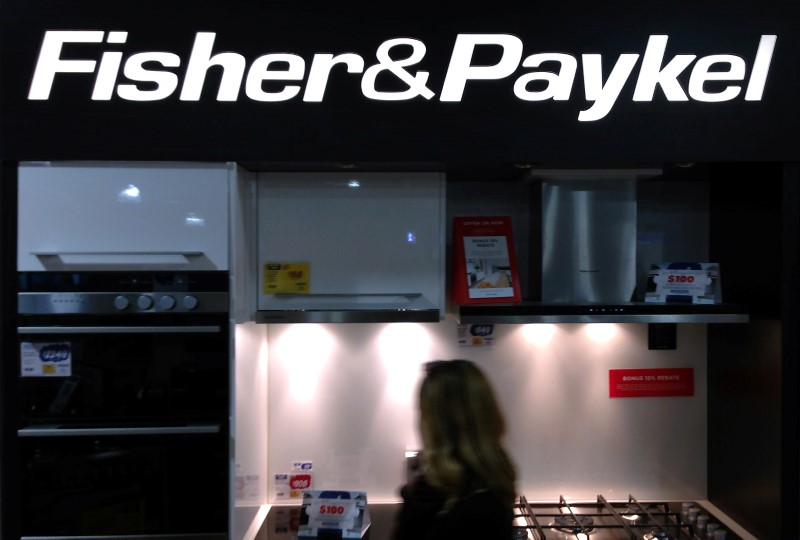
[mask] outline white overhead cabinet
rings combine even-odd
[[[359,173],[260,173],[258,180],[258,322],[438,322],[444,314],[445,218],[444,176],[439,173],[375,172]]]
[[[228,270],[229,179],[235,170],[231,164],[180,163],[64,162],[33,162],[19,164],[19,222],[18,267],[19,271],[117,269]]]

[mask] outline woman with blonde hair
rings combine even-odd
[[[436,361],[426,364],[426,373],[419,390],[419,426],[423,443],[418,474],[401,489],[403,504],[395,522],[394,540],[419,540],[447,538],[473,538],[483,540],[507,540],[511,539],[516,476],[515,468],[503,444],[506,426],[504,418],[488,380],[471,361],[459,360]]]

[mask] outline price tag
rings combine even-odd
[[[336,537],[362,539],[371,523],[368,509],[366,492],[360,491],[332,491],[306,490],[303,495],[303,503],[301,509],[302,519],[298,531],[298,537],[317,537],[321,533],[332,534]]]
[[[305,473],[291,473],[289,477],[289,482],[290,496],[294,498],[301,496],[304,491],[310,489],[312,486],[312,477],[310,473],[303,472]]]
[[[70,342],[54,342],[42,343],[22,342],[20,346],[20,360],[21,368],[20,372],[22,377],[67,377],[72,375],[72,348]]]
[[[309,526],[326,529],[336,529],[345,530],[353,528],[355,520],[359,515],[359,511],[354,500],[343,500],[334,499],[327,501],[323,500],[308,506]]]
[[[712,263],[661,263],[653,266],[649,273],[647,289],[645,296],[645,302],[684,302],[710,304],[721,302],[720,286],[719,265]]]
[[[479,347],[492,345],[494,340],[494,324],[483,324],[481,325],[459,325],[457,329],[458,335],[458,346]]]
[[[691,296],[700,296],[704,294],[707,285],[711,283],[704,270],[666,270],[654,278],[657,288],[661,288],[662,294],[670,295]]]
[[[310,270],[309,263],[301,262],[293,263],[264,263],[264,277],[263,290],[264,294],[308,294],[310,285]]]

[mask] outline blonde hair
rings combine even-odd
[[[482,372],[469,360],[432,361],[426,365],[426,375],[419,389],[420,426],[423,442],[423,462],[427,479],[434,486],[444,491],[447,501],[445,508],[449,508],[459,496],[481,489],[492,489],[499,493],[510,505],[514,504],[516,475],[515,468],[503,445],[506,428],[505,420],[489,383]]]

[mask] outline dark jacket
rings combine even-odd
[[[464,540],[510,540],[512,536],[513,511],[511,506],[496,492],[486,489],[474,490],[464,494],[448,511],[443,511],[445,496],[426,483],[423,478],[419,478],[401,489],[403,504],[396,517],[392,540],[439,540],[449,538]]]

